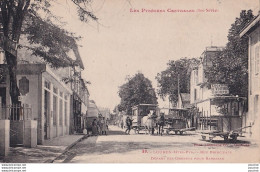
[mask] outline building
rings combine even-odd
[[[69,134],[69,120],[70,104],[72,92],[70,88],[64,84],[58,76],[53,73],[49,66],[45,64],[18,64],[17,69],[17,80],[19,89],[21,94],[20,98],[21,104],[25,106],[30,107],[31,112],[24,114],[24,118],[28,118],[33,120],[37,120],[37,144],[43,144],[44,140],[51,139],[55,137],[62,136]],[[11,103],[11,99],[9,93],[9,86],[10,82],[9,77],[7,70],[7,66],[3,63],[0,67],[1,70],[4,71],[0,86],[0,90],[2,99],[2,106],[5,111],[5,107],[9,107]],[[4,113],[8,113],[7,109]]]
[[[177,95],[179,96],[178,97],[177,108],[180,109],[187,109],[191,107],[190,104],[190,94],[188,93],[181,93]]]
[[[260,92],[260,43],[260,14],[258,14],[251,23],[249,23],[241,32],[239,37],[246,36],[249,38],[248,57],[248,66],[249,82],[248,93],[248,116],[246,120],[247,125],[253,125],[252,127],[252,131],[253,137],[255,137],[260,138],[259,128],[260,124],[259,122],[260,118],[259,119],[260,111],[260,102],[259,98]]]
[[[218,54],[224,49],[221,47],[214,47],[206,47],[205,51],[202,54],[200,58],[200,64],[191,71],[190,86],[190,101],[191,105],[195,106],[199,112],[196,118],[196,123],[197,129],[207,130],[211,130],[216,129],[220,125],[218,122],[218,117],[230,115],[230,116],[239,118],[238,122],[233,122],[232,128],[239,128],[242,124],[242,119],[245,118],[245,114],[244,110],[245,104],[244,98],[232,95],[229,94],[229,90],[228,85],[224,84],[208,84],[205,75],[205,71],[208,67],[212,65],[212,60],[218,56]]]
[[[62,68],[50,68],[51,71],[60,78],[60,82],[64,82],[67,87],[72,91],[72,96],[69,98],[71,99],[70,106],[70,127],[69,132],[70,134],[77,133],[82,133],[84,128],[84,119],[86,116],[87,106],[88,102],[89,94],[85,80],[82,77],[81,73],[84,69],[84,66],[80,55],[77,46],[74,46],[68,53],[69,56],[72,61],[74,61],[74,66],[70,66]],[[34,56],[33,58],[30,53],[30,52],[24,50],[20,50],[18,58],[19,58],[19,63],[23,63],[27,64],[31,63],[36,64],[47,64],[43,60],[39,58]]]
[[[57,137],[72,133],[75,131],[82,131],[84,127],[84,117],[86,115],[89,93],[85,82],[81,77],[81,72],[84,68],[77,47],[75,47],[69,54],[71,58],[77,65],[73,67],[57,68],[59,69],[52,68],[41,59],[31,55],[31,53],[23,49],[19,49],[17,57],[18,58],[17,75],[17,83],[21,94],[20,98],[21,100],[21,104],[27,106],[31,111],[31,119],[37,120],[37,144],[43,144],[45,140],[51,139]],[[0,51],[0,62],[2,62],[0,69],[0,95],[2,98],[2,107],[8,107],[11,103],[11,99],[9,93],[9,77],[7,67],[5,63],[5,58],[4,51]],[[24,135],[21,131],[17,136]],[[71,82],[65,82],[69,80]]]

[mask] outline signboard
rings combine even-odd
[[[29,91],[29,81],[26,77],[22,77],[19,81],[19,88],[20,92],[22,95],[26,95]]]
[[[212,84],[211,86],[212,94],[215,95],[225,95],[229,94],[229,89],[227,85],[225,84]]]

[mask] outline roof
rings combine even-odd
[[[79,53],[78,46],[75,46],[72,48],[76,58],[76,60],[81,68],[82,69],[84,69],[84,67],[81,57]]]
[[[251,33],[254,29],[256,27],[260,25],[260,14],[258,14],[248,25],[244,27],[240,33],[240,37],[244,36],[246,34]]]

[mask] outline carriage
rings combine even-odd
[[[169,109],[169,114],[167,115],[165,115],[165,125],[164,130],[166,130],[166,134],[170,134],[171,130],[172,131],[176,134],[178,134],[182,135],[184,132],[189,131],[195,130],[195,127],[191,127],[191,121],[190,123],[191,118],[187,109],[180,109],[174,108],[176,109]]]
[[[238,137],[242,135],[242,133],[246,132],[245,130],[246,128],[250,128],[252,126],[248,126],[244,123],[245,119],[246,103],[246,99],[242,97],[232,96],[218,96],[220,97],[215,97],[211,102],[211,106],[212,112],[209,117],[202,114],[199,118],[200,125],[203,130],[201,134],[203,140],[209,140],[210,142],[216,137],[220,137],[224,139],[224,141],[228,141],[230,139],[234,142],[236,142]],[[214,113],[213,111],[214,108]]]
[[[132,109],[132,129],[136,132],[134,133],[138,133],[142,130],[148,131],[154,133],[154,130],[156,126],[156,120],[159,115],[160,111],[157,105],[155,104],[138,104],[140,105],[133,106]]]
[[[90,102],[87,112],[86,120],[86,124],[87,134],[89,134],[90,130],[92,133],[92,123],[94,120],[94,119],[98,120],[99,115],[99,111],[95,104],[91,104]]]

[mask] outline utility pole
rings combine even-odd
[[[180,80],[179,75],[178,73],[178,97],[180,94],[180,82],[179,84]]]

